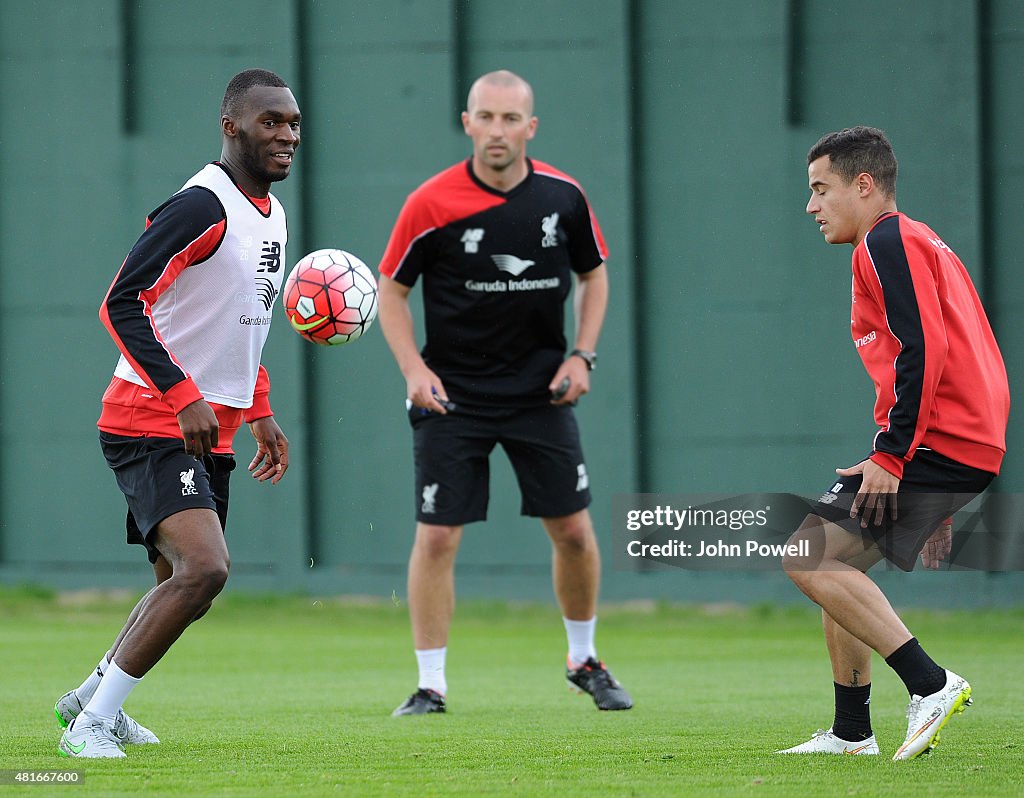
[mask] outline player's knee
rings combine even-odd
[[[419,524],[417,532],[416,544],[430,557],[447,556],[457,550],[461,537],[462,527],[441,525]]]
[[[212,564],[200,572],[199,577],[201,581],[201,594],[209,597],[208,604],[210,600],[221,592],[227,581],[229,572],[229,566],[225,561],[224,563]]]
[[[809,547],[800,543],[804,539],[799,531],[788,540],[786,552],[782,556],[781,564],[784,571],[795,584],[803,590],[810,576],[814,572],[816,564],[807,554]]]
[[[803,577],[805,572],[802,566],[801,558],[788,555],[784,555],[781,562],[782,567],[787,576],[795,583],[799,584]]]
[[[588,513],[580,512],[572,515],[556,519],[547,519],[544,524],[554,544],[562,550],[570,550],[576,552],[583,552],[595,545],[593,530]]]
[[[587,530],[578,528],[572,528],[559,534],[555,540],[555,544],[562,550],[570,550],[574,552],[584,552],[590,548],[590,537]]]
[[[799,562],[797,558],[792,558],[784,555],[782,562],[783,570],[796,587],[807,597],[813,601],[816,601],[814,588],[812,578],[812,573],[805,568],[804,564]]]
[[[211,556],[196,559],[188,563],[185,568],[178,570],[173,578],[178,581],[182,588],[186,590],[193,599],[200,603],[200,607],[207,605],[221,592],[228,578],[230,562],[226,556]]]

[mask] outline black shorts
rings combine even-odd
[[[924,544],[941,523],[963,507],[988,487],[995,475],[960,463],[929,449],[918,449],[913,459],[906,464],[897,494],[897,520],[892,520],[887,507],[882,524],[875,525],[872,512],[866,530],[860,526],[861,518],[850,518],[850,506],[862,483],[862,476],[835,477],[830,488],[819,498],[813,510],[814,514],[864,538],[866,545],[877,544],[884,557],[904,571],[911,571]]]
[[[157,525],[166,518],[185,509],[204,508],[217,511],[223,531],[227,521],[230,473],[235,467],[234,456],[225,454],[209,455],[199,459],[185,453],[182,441],[178,439],[120,436],[100,431],[100,439],[102,451],[128,504],[126,523],[127,543],[145,545],[151,563],[156,562],[159,552],[150,542],[150,536]]]
[[[413,429],[414,449],[416,518],[422,523],[455,526],[486,519],[489,494],[489,455],[497,443],[502,445],[515,472],[522,496],[521,514],[534,517],[549,518],[569,515],[587,507],[592,499],[574,411],[568,407],[540,406],[485,415],[474,415],[459,408],[444,415],[424,412],[414,407],[408,412]]]

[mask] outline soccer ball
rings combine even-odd
[[[293,330],[308,340],[321,345],[338,345],[348,343],[361,337],[370,327],[377,314],[377,283],[369,267],[356,256],[338,249],[321,249],[308,254],[296,263],[286,281],[282,296],[285,311]]]

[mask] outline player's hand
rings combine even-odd
[[[551,404],[556,405],[574,405],[581,396],[589,392],[590,386],[590,375],[586,363],[579,356],[570,356],[557,370],[548,387],[552,395]],[[563,393],[560,389],[563,383],[567,378],[569,382],[568,387]]]
[[[936,570],[940,568],[941,562],[947,558],[951,552],[952,546],[952,519],[948,519],[938,527],[925,543],[920,553],[924,567],[929,569]]]
[[[447,414],[450,403],[445,389],[439,377],[425,365],[407,376],[407,398],[411,405],[442,415]]]
[[[835,469],[838,475],[846,477],[863,474],[862,484],[851,506],[850,517],[855,518],[861,514],[860,526],[866,529],[871,519],[876,526],[882,524],[887,507],[892,520],[896,520],[898,516],[897,505],[897,495],[900,479],[872,461],[867,459],[852,467]]]
[[[218,444],[219,436],[219,422],[213,409],[205,400],[199,399],[183,408],[177,415],[177,420],[182,433],[185,452],[197,458],[210,454]]]
[[[283,477],[288,468],[288,440],[272,415],[251,422],[250,429],[257,444],[257,452],[247,468],[254,478],[262,482],[269,479],[272,484],[277,484]]]

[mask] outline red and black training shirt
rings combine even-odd
[[[997,474],[1005,451],[1005,435],[1009,410],[1009,391],[1005,367],[992,330],[968,272],[958,257],[929,227],[895,211],[881,216],[853,253],[853,298],[851,320],[853,341],[876,389],[874,417],[879,429],[874,440],[872,460],[899,478],[919,447],[928,448],[966,465]]]
[[[566,356],[565,307],[574,274],[589,273],[608,258],[602,234],[581,187],[571,177],[542,162],[528,159],[528,176],[508,193],[495,190],[476,178],[469,160],[452,166],[421,185],[406,199],[379,267],[382,274],[410,287],[422,277],[426,340],[422,353],[427,365],[441,378],[452,402],[473,406],[520,407],[549,402],[548,383]]]

